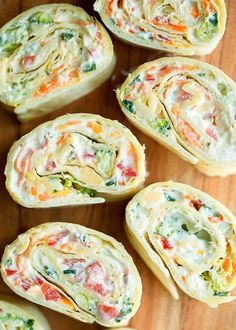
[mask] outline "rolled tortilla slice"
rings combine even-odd
[[[143,64],[129,76],[117,92],[117,97],[124,113],[131,122],[145,133],[174,152],[185,160],[195,165],[198,170],[210,176],[218,175],[225,176],[236,172],[236,132],[235,119],[236,97],[236,84],[225,74],[214,66],[192,59],[177,57],[168,57]]]
[[[107,119],[97,115],[89,114],[72,114],[59,117],[52,121],[44,123],[14,143],[9,153],[5,171],[7,189],[15,201],[26,207],[46,207],[72,205],[81,205],[97,203],[102,203],[106,200],[113,200],[129,196],[141,188],[146,175],[144,147],[141,146],[133,134],[125,127],[118,122]]]
[[[119,243],[113,238],[102,233],[79,225],[66,223],[47,223],[31,229],[17,238],[13,243],[6,247],[2,260],[1,270],[4,281],[17,294],[29,300],[87,323],[97,322],[103,326],[110,327],[126,325],[128,320],[135,314],[140,304],[142,290],[141,279],[131,257],[126,251],[121,243]]]
[[[9,108],[14,110],[20,120],[25,121],[38,117],[70,103],[93,90],[103,82],[111,75],[115,62],[113,47],[110,37],[101,24],[87,14],[82,8],[67,4],[47,4],[31,8],[9,22],[0,29],[0,101]]]
[[[46,319],[40,311],[39,309],[21,299],[6,295],[0,294],[0,330],[8,330],[6,329],[14,330],[50,330],[49,324]]]
[[[118,37],[127,42],[145,47],[171,52],[182,55],[200,55],[207,54],[213,51],[221,39],[224,33],[226,24],[226,8],[223,0],[199,0],[191,1],[185,0],[180,2],[179,0],[160,1],[140,0],[142,1],[130,0],[97,0],[93,8],[98,11],[104,24]]]
[[[135,196],[128,205],[126,211],[126,230],[131,243],[154,273],[175,298],[176,294],[175,282],[186,294],[205,303],[214,308],[219,304],[229,302],[236,298],[229,293],[236,287],[236,221],[231,212],[220,203],[208,195],[188,185],[172,182],[164,182],[150,185]]]

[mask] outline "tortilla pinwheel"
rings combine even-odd
[[[21,121],[26,121],[44,115],[77,99],[93,90],[110,76],[114,68],[115,60],[111,39],[101,24],[87,14],[82,8],[67,4],[46,4],[29,9],[10,21],[0,29],[0,100],[6,107],[15,112]]]
[[[231,292],[236,286],[236,220],[230,211],[219,202],[205,193],[185,184],[169,182],[151,184],[135,196],[128,205],[126,211],[126,231],[131,243],[162,284],[167,288],[174,298],[178,299],[178,294],[175,283],[188,295],[213,307],[234,300],[236,296],[232,296]]]
[[[178,57],[167,57],[143,64],[131,73],[117,92],[117,97],[122,110],[127,117],[134,125],[185,160],[195,165],[198,170],[210,176],[218,175],[225,176],[236,172],[236,85],[229,77],[216,67],[196,60]]]
[[[107,327],[121,326],[126,325],[128,321],[136,312],[140,304],[142,289],[141,279],[131,257],[126,251],[121,243],[119,243],[113,238],[100,232],[75,224],[55,222],[42,224],[23,233],[11,244],[6,247],[2,258],[1,271],[5,283],[17,294],[33,302],[67,315],[83,322],[90,323],[96,322]]]
[[[9,153],[5,171],[7,189],[15,201],[26,207],[45,207],[102,203],[106,200],[114,200],[129,196],[141,188],[146,176],[144,147],[141,146],[135,137],[127,128],[116,121],[106,119],[98,115],[88,114],[72,114],[59,117],[55,120],[44,123],[14,143]]]
[[[39,310],[39,309],[28,303],[18,298],[10,296],[0,294],[0,329],[3,330],[50,330],[49,324],[43,315]]]
[[[226,9],[224,0],[164,0],[121,0],[97,0],[93,8],[98,11],[104,24],[119,38],[129,43],[153,49],[157,49],[182,55],[201,55],[211,53],[218,44],[224,34],[226,23]]]

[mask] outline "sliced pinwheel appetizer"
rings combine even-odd
[[[0,329],[3,330],[50,330],[49,324],[41,312],[37,308],[30,304],[18,298],[13,297],[0,294]]]
[[[135,137],[127,128],[116,121],[109,120],[97,115],[89,114],[72,114],[59,117],[52,121],[44,123],[14,143],[9,153],[5,172],[7,189],[15,201],[26,207],[46,207],[68,205],[93,204],[128,196],[141,188],[146,175],[144,147],[141,146]]]
[[[172,182],[151,184],[135,196],[128,205],[126,211],[126,230],[131,243],[153,272],[170,292],[174,298],[179,298],[175,283],[188,295],[213,307],[219,304],[229,302],[236,298],[230,294],[236,286],[236,221],[231,212],[220,203],[208,195],[188,185]]]
[[[98,11],[104,24],[118,37],[127,42],[149,48],[172,52],[183,55],[200,55],[207,54],[213,51],[221,39],[224,33],[226,24],[226,8],[223,0],[181,0],[166,0],[168,1],[148,0],[121,0],[96,0],[94,7],[96,11]]]
[[[0,101],[12,110],[13,109],[21,121],[26,121],[50,112],[71,102],[92,91],[110,76],[114,67],[115,59],[111,39],[100,23],[90,16],[81,8],[68,4],[46,4],[29,9],[10,21],[0,29]]]
[[[1,268],[2,276],[7,285],[17,294],[31,301],[79,320],[88,323],[96,322],[107,327],[121,326],[126,325],[128,321],[136,312],[140,304],[142,290],[141,279],[131,257],[126,251],[121,243],[119,243],[113,238],[97,231],[79,225],[66,223],[47,223],[31,229],[17,238],[13,243],[6,247],[2,260]]]
[[[214,66],[195,60],[178,57],[162,58],[142,65],[129,76],[117,92],[117,97],[124,113],[132,123],[144,132],[174,152],[182,158],[195,165],[198,170],[210,176],[216,175],[225,176],[236,172],[236,84],[225,74]]]

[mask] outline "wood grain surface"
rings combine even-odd
[[[143,49],[125,44],[113,37],[117,60],[115,72],[111,79],[89,95],[60,110],[42,118],[23,125],[18,123],[15,116],[0,108],[0,201],[0,253],[2,253],[5,245],[13,241],[17,235],[32,227],[47,221],[67,221],[84,225],[103,232],[112,236],[123,243],[134,259],[142,278],[143,286],[142,305],[129,325],[142,330],[231,330],[236,329],[236,301],[213,309],[204,304],[194,300],[181,292],[179,301],[174,301],[165,289],[141,260],[128,242],[123,229],[124,217],[124,212],[127,201],[112,204],[78,207],[68,207],[52,209],[27,209],[19,206],[12,200],[5,188],[4,170],[7,152],[14,141],[41,123],[66,113],[85,112],[96,113],[112,119],[117,119],[131,129],[141,143],[146,145],[147,164],[149,175],[146,181],[146,185],[157,181],[174,180],[192,185],[206,192],[220,201],[236,214],[236,175],[225,178],[210,178],[198,172],[191,166],[157,143],[140,132],[129,124],[119,108],[114,91],[124,80],[127,73],[146,61],[161,57],[166,54],[159,52]],[[228,15],[227,29],[223,39],[217,48],[211,55],[199,58],[218,67],[236,81],[236,0],[226,0]],[[0,26],[21,12],[33,6],[45,3],[50,3],[54,1],[20,0],[0,0]],[[99,325],[87,325],[55,312],[42,308],[50,323],[53,330],[85,330],[102,329]],[[92,0],[68,1],[73,4],[80,5],[92,15],[97,16],[92,8],[93,4]],[[9,292],[8,288],[0,280],[0,292]]]

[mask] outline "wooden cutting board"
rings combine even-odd
[[[103,232],[112,236],[123,243],[134,259],[142,278],[143,286],[142,306],[131,322],[131,326],[143,330],[231,330],[236,329],[236,301],[213,309],[204,304],[194,300],[181,293],[179,301],[174,301],[168,293],[150,271],[131,247],[127,240],[123,229],[124,219],[124,212],[127,201],[111,204],[80,207],[69,207],[53,209],[28,209],[21,207],[14,202],[8,194],[5,188],[4,170],[7,152],[14,141],[41,123],[66,113],[85,112],[96,113],[109,118],[118,120],[130,128],[142,144],[146,145],[147,166],[149,175],[146,181],[146,185],[157,181],[174,180],[189,184],[206,192],[220,201],[236,214],[236,175],[225,178],[209,178],[198,172],[189,164],[180,159],[172,153],[140,132],[129,124],[119,108],[114,91],[124,80],[128,72],[144,62],[164,56],[164,53],[131,46],[113,38],[117,59],[117,63],[115,72],[111,79],[89,95],[60,110],[40,119],[24,125],[18,123],[14,115],[0,109],[0,207],[0,253],[2,254],[5,245],[13,241],[17,235],[34,226],[47,221],[67,221],[84,225]],[[223,39],[213,54],[201,58],[202,60],[217,66],[236,81],[236,0],[229,0],[225,2],[228,10],[228,20],[226,32]],[[0,0],[0,26],[21,12],[33,6],[54,1],[20,0]],[[50,323],[53,330],[84,330],[101,329],[100,325],[87,325],[47,309],[42,308]],[[92,8],[93,1],[67,1],[73,4],[79,4],[94,17],[95,13]],[[0,279],[0,292],[9,292],[7,288]]]

